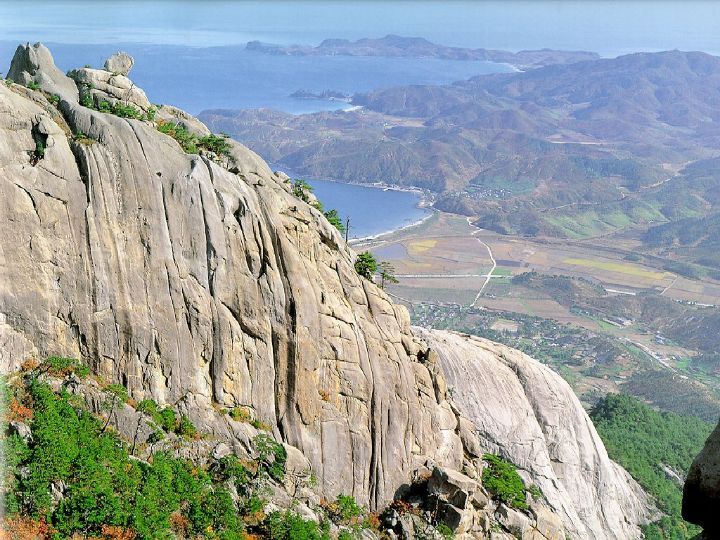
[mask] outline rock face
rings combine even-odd
[[[125,105],[132,105],[138,108],[143,112],[147,112],[152,106],[142,89],[134,85],[132,81],[124,75],[100,69],[83,68],[69,72],[70,76],[77,84],[82,94],[89,97],[94,106],[98,106],[101,102],[106,101],[111,105],[119,102]]]
[[[124,76],[101,70],[76,70],[71,80],[56,69],[43,46],[19,48],[11,68],[64,91],[56,107],[42,94],[14,84],[0,86],[0,372],[14,371],[26,358],[59,355],[81,358],[104,380],[124,385],[135,400],[150,398],[181,410],[201,430],[223,443],[211,450],[226,453],[246,444],[255,430],[217,411],[241,406],[287,445],[299,470],[310,466],[325,497],[351,493],[359,503],[377,510],[407,492],[417,470],[439,467],[448,472],[440,480],[463,484],[470,501],[436,484],[451,512],[458,508],[469,538],[488,535],[492,524],[472,513],[488,502],[478,488],[484,450],[501,452],[524,468],[541,488],[569,531],[582,538],[632,538],[643,515],[645,498],[609,459],[580,406],[556,375],[523,356],[513,364],[507,359],[520,353],[447,334],[411,329],[407,311],[353,269],[355,255],[321,213],[292,195],[288,177],[271,171],[259,157],[232,140],[228,156],[186,154],[174,139],[159,132],[153,122],[123,118],[82,106],[70,85],[92,87],[93,100],[113,98],[145,107],[150,101]],[[550,511],[541,509],[524,519],[508,511],[507,520],[529,524],[527,539],[538,530],[563,531]],[[206,127],[182,111],[167,107],[157,112],[206,135]],[[451,403],[438,357],[423,339],[439,352],[467,418]],[[454,379],[461,360],[472,359],[472,388]],[[622,510],[628,523],[614,519]]]
[[[650,505],[646,495],[621,467],[610,460],[589,418],[569,386],[553,371],[520,352],[483,339],[445,332],[414,328],[415,335],[420,337],[437,353],[454,402],[464,417],[473,422],[485,451],[503,456],[516,464],[525,478],[539,487],[553,511],[561,517],[567,529],[580,538],[638,538],[640,534],[637,524],[646,522],[651,516]]]
[[[449,468],[460,469],[464,456],[455,416],[443,393],[436,393],[436,366],[421,362],[425,346],[412,335],[407,310],[393,304],[377,286],[358,276],[353,267],[354,255],[321,213],[293,197],[285,175],[276,175],[254,154],[233,142],[229,168],[203,156],[186,154],[172,138],[158,132],[153,123],[120,118],[64,100],[55,111],[39,92],[0,86],[0,305],[0,364],[6,373],[27,358],[57,354],[83,358],[106,380],[124,384],[136,399],[148,398],[187,409],[198,425],[214,431],[213,407],[245,406],[259,420],[273,427],[275,436],[299,449],[309,460],[327,496],[345,493],[374,508],[387,504],[416,468],[430,459]],[[44,141],[44,157],[33,166],[31,160],[38,136]],[[86,69],[79,72],[121,78],[104,71]]]
[[[684,485],[682,512],[684,519],[703,527],[705,539],[717,538],[720,533],[720,522],[717,513],[720,503],[720,422],[708,439],[703,449],[693,462]]]

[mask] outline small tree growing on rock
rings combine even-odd
[[[381,278],[381,288],[384,289],[386,283],[397,284],[399,281],[395,275],[395,269],[393,265],[386,261],[384,261],[379,263],[379,274]]]
[[[341,233],[345,233],[345,226],[342,221],[336,209],[331,209],[323,213],[327,220]]]
[[[310,199],[309,195],[313,192],[313,187],[306,181],[302,179],[295,179],[292,185],[292,194],[307,203]]]
[[[375,257],[370,252],[366,251],[359,254],[354,264],[355,269],[359,275],[369,280],[372,280],[372,276],[378,271],[378,263]]]

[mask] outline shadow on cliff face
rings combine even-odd
[[[720,537],[720,422],[708,439],[704,447],[691,466],[683,489],[682,514],[684,519],[703,527],[704,531],[699,538],[710,540],[714,540]]]

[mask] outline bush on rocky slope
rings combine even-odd
[[[523,509],[528,509],[525,494],[525,486],[514,465],[493,454],[484,454],[483,459],[488,465],[484,470],[482,476],[483,484],[493,497],[511,506]]]

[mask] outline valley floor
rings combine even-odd
[[[679,385],[688,387],[689,396],[673,398],[674,402],[664,408],[686,413],[696,393],[712,403],[708,417],[720,410],[720,379],[713,371],[695,361],[702,352],[694,341],[668,337],[647,321],[618,315],[623,312],[624,304],[649,297],[663,297],[686,309],[699,309],[714,313],[720,303],[720,282],[708,278],[692,279],[665,270],[663,266],[670,261],[649,253],[641,254],[639,242],[632,233],[580,240],[504,236],[474,227],[466,217],[438,212],[423,224],[357,245],[355,249],[370,249],[379,260],[389,261],[395,268],[400,283],[387,287],[392,296],[410,307],[418,324],[462,330],[483,335],[519,348],[551,364],[569,381],[589,405],[600,395],[624,389],[657,404],[659,390],[647,393],[647,385],[639,384],[649,371],[665,380],[658,388],[677,380]],[[513,278],[527,272],[535,272],[543,276],[564,276],[602,287],[603,303],[590,309],[582,308],[583,300],[562,298],[552,288],[530,287]],[[553,359],[542,348],[552,349],[553,340],[574,345],[575,361],[568,361],[564,351]],[[583,343],[598,335],[607,342],[590,350]],[[616,345],[620,345],[620,351],[607,352]]]

